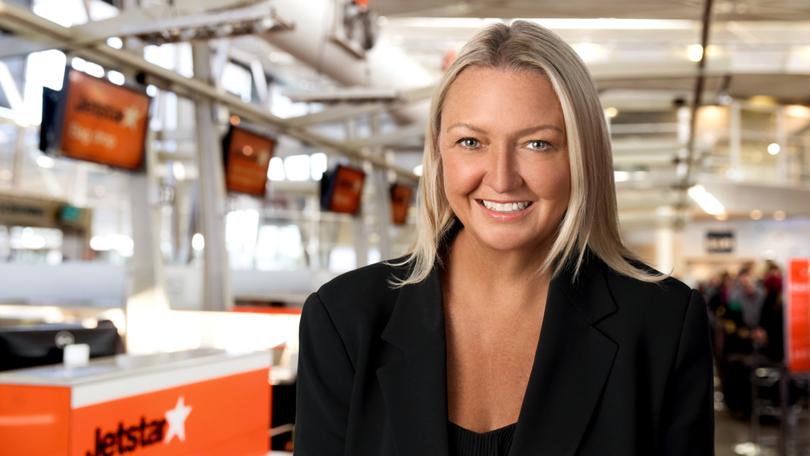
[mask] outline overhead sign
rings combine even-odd
[[[732,231],[710,231],[706,233],[705,243],[706,251],[709,253],[733,253],[736,246],[735,233]]]
[[[414,191],[412,187],[407,185],[394,183],[390,188],[391,207],[392,223],[396,225],[405,225],[407,217]]]
[[[225,165],[225,183],[228,191],[248,194],[261,197],[265,195],[268,168],[277,142],[274,139],[257,134],[236,126],[232,125],[223,141],[223,146]]]
[[[53,228],[64,230],[73,229],[85,231],[89,230],[92,218],[91,210],[87,208],[80,208],[61,201],[28,196],[0,194],[0,225],[11,226]]]
[[[144,93],[132,88],[116,85],[108,81],[68,68],[66,72],[64,88],[60,93],[46,91],[43,103],[43,131],[40,138],[40,149],[54,151],[66,157],[103,164],[128,170],[141,170],[144,164],[145,137],[147,132],[150,98]]]
[[[351,167],[343,165],[338,165],[332,173],[325,173],[322,179],[322,184],[321,205],[322,209],[333,212],[344,213],[355,215],[359,213],[365,179],[365,172],[361,169]]]
[[[786,341],[788,369],[792,372],[810,372],[810,259],[806,258],[790,259],[788,267],[786,294]]]

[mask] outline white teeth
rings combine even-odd
[[[524,202],[504,203],[498,203],[485,200],[481,200],[483,205],[488,209],[493,211],[500,212],[513,212],[522,210],[529,206],[530,203],[525,201]]]

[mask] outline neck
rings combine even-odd
[[[538,273],[548,251],[548,247],[541,244],[534,248],[515,251],[501,251],[491,249],[477,241],[470,233],[462,229],[455,238],[449,251],[447,276],[451,285],[456,284],[465,284],[461,288],[478,296],[492,296],[506,292],[516,299],[512,302],[534,302],[537,295],[547,289],[550,279],[550,272]]]

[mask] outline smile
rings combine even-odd
[[[504,203],[485,200],[476,200],[478,203],[487,209],[496,212],[505,213],[509,213],[518,212],[523,210],[530,206],[533,202],[529,201],[506,202]]]

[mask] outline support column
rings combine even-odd
[[[149,341],[148,328],[141,324],[132,323],[145,311],[168,309],[169,304],[165,292],[162,255],[160,249],[160,234],[161,218],[156,170],[157,158],[151,146],[154,140],[154,131],[148,130],[146,138],[144,156],[145,164],[143,173],[134,173],[129,176],[130,221],[132,238],[134,247],[129,269],[129,287],[126,307],[128,324],[128,351],[137,353],[159,350],[159,345]],[[130,40],[125,43],[126,50],[142,56],[143,48]],[[126,0],[122,5],[124,10],[137,8],[136,0]],[[129,74],[130,79],[135,75]]]
[[[390,231],[391,221],[391,213],[389,192],[388,171],[384,169],[376,168],[373,170],[374,200],[374,214],[376,222],[376,230],[378,237],[378,249],[382,260],[390,259],[392,255]],[[376,138],[380,133],[380,120],[378,114],[371,114],[370,120],[371,132],[371,136]],[[378,156],[383,155],[383,148],[378,146],[371,152]]]
[[[224,172],[221,147],[214,119],[213,105],[206,99],[200,98],[195,100],[195,131],[199,172],[200,199],[199,199],[201,230],[205,240],[203,275],[203,301],[199,307],[204,310],[226,310],[231,308],[233,301],[230,290],[230,271],[225,240],[226,197],[224,181]],[[211,53],[207,43],[192,43],[192,53],[194,77],[211,84]]]
[[[355,266],[359,268],[368,264],[368,241],[365,218],[368,211],[367,201],[365,197],[369,192],[369,187],[374,178],[372,172],[362,163],[360,163],[367,175],[361,199],[360,212],[352,219],[352,240],[355,252],[356,264]],[[351,141],[357,137],[357,126],[355,118],[349,118],[346,124],[346,140]]]
[[[733,101],[729,107],[729,113],[730,117],[729,126],[729,143],[730,165],[729,174],[727,177],[738,181],[742,179],[744,174],[742,168],[742,139],[741,116],[741,107],[739,101]]]

